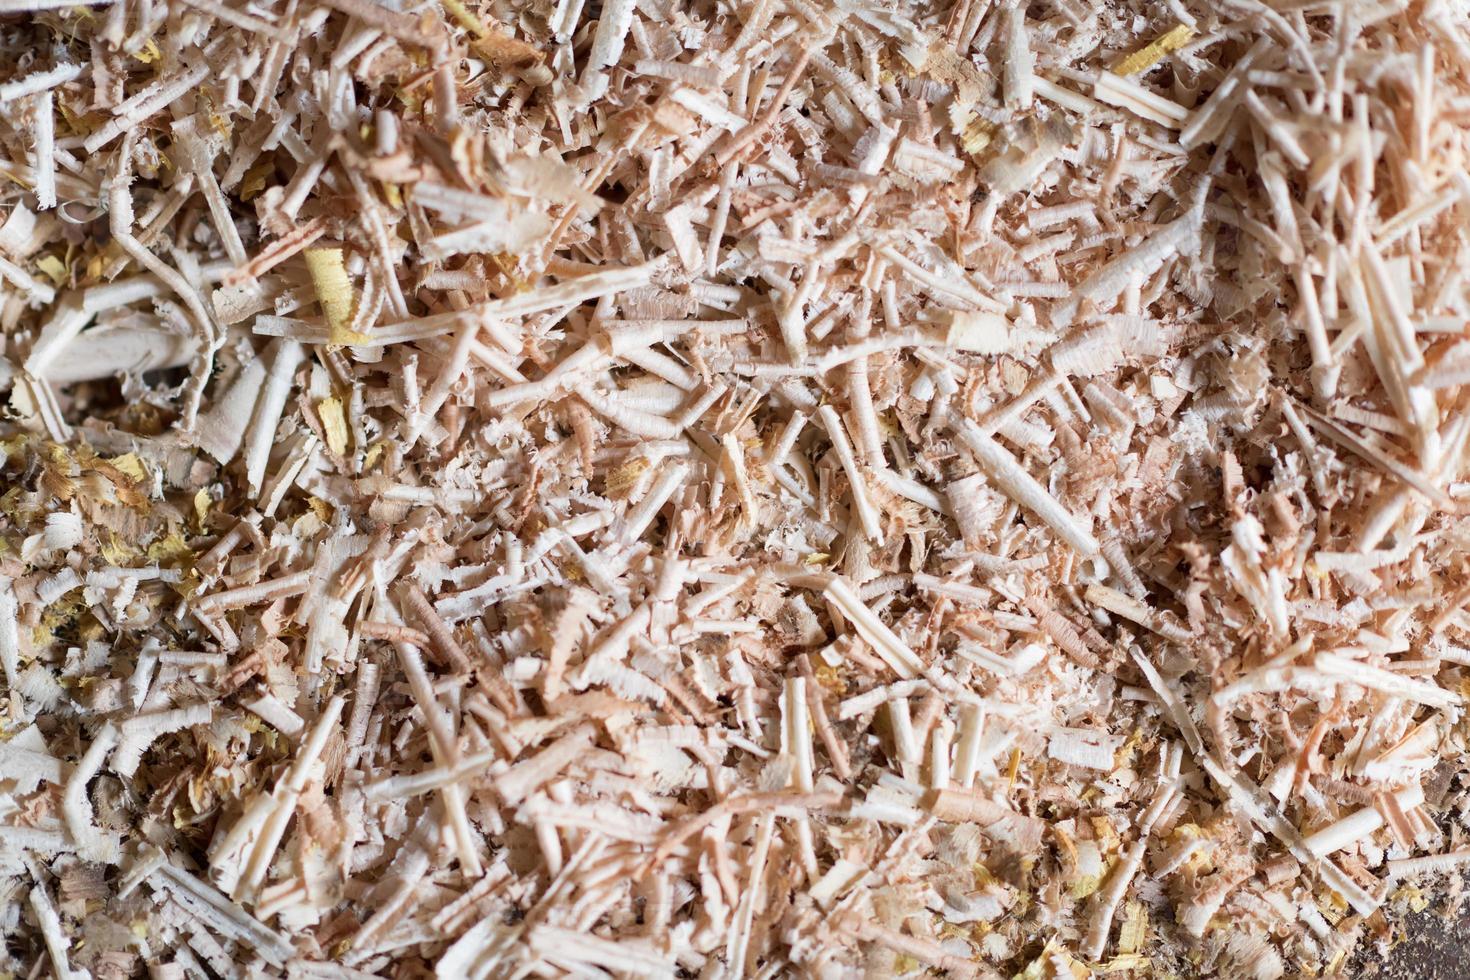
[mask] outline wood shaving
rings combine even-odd
[[[0,0],[0,672],[0,973],[31,977],[590,977],[1338,975],[1435,896],[1459,895],[1469,854],[1465,706],[1470,690],[1470,343],[1470,23],[1456,3],[1054,2],[503,2]]]

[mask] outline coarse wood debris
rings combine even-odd
[[[839,977],[1329,976],[1402,934],[1404,912],[1459,899],[1470,841],[1470,16],[1460,0],[1044,0],[87,0],[0,0],[0,928],[3,977]]]

